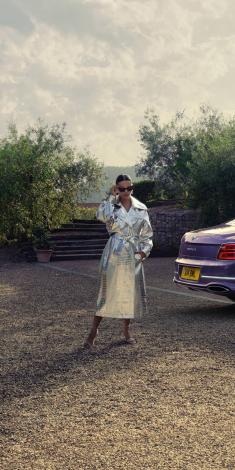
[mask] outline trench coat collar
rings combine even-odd
[[[137,199],[135,197],[131,196],[132,206],[134,209],[145,210],[147,209],[146,205],[141,202]],[[120,202],[118,200],[116,203],[115,201],[115,206],[117,206],[121,208],[122,206]]]

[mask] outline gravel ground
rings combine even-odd
[[[109,319],[102,322],[95,350],[87,354],[81,348],[92,318],[98,289],[97,261],[52,263],[49,267],[36,263],[15,263],[3,258],[0,269],[0,293],[2,377],[2,469],[91,470],[214,470],[235,469],[232,433],[234,429],[233,336],[234,303],[218,303],[213,297],[203,299],[195,295],[187,297],[168,292],[164,289],[176,290],[171,281],[174,267],[172,258],[152,258],[145,261],[147,284],[158,287],[158,291],[149,288],[149,314],[140,322],[134,322],[132,328],[138,344],[126,346],[121,340],[121,321]],[[79,271],[89,276],[79,276]]]

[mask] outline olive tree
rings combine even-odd
[[[188,204],[194,207],[200,207],[204,224],[213,224],[235,218],[235,206],[234,202],[235,198],[235,117],[226,120],[223,114],[205,107],[201,119],[196,122],[195,129],[196,141],[189,166],[190,175],[188,183]]]
[[[138,175],[146,176],[156,182],[156,190],[161,193],[163,199],[168,198],[185,198],[187,194],[187,187],[186,185],[189,174],[189,162],[192,156],[192,150],[195,139],[190,124],[185,121],[183,112],[176,113],[174,117],[169,123],[163,124],[160,121],[160,117],[152,111],[148,111],[145,116],[145,123],[139,127],[139,140],[141,145],[144,150],[144,154],[136,166],[136,170]]]
[[[146,113],[146,123],[139,128],[140,142],[144,150],[144,154],[137,165],[137,174],[146,176],[155,181],[157,193],[163,198],[175,198],[183,200],[186,206],[200,208],[204,224],[211,224],[235,217],[235,208],[234,204],[235,194],[235,117],[227,118],[220,112],[206,105],[201,105],[199,116],[195,119],[187,119],[183,112],[177,113],[169,123],[161,125],[159,116],[152,112]]]
[[[0,233],[8,238],[31,237],[34,229],[39,226],[49,229],[56,227],[72,218],[76,208],[78,195],[82,198],[88,195],[91,190],[98,189],[103,177],[103,166],[86,149],[83,153],[78,151],[68,143],[69,138],[66,133],[66,123],[49,126],[39,120],[35,126],[28,127],[24,133],[19,133],[14,124],[9,125],[7,137],[0,140]]]

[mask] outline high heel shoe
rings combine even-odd
[[[83,348],[86,349],[92,349],[93,345],[94,346],[96,339],[96,338],[98,334],[98,330],[97,328],[95,336],[93,337],[92,341],[89,341],[90,333],[88,336],[83,345]]]
[[[128,344],[136,344],[137,340],[136,342],[135,338],[131,337],[127,338],[125,338],[125,343]]]

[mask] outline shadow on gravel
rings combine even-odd
[[[195,305],[194,306],[190,306],[190,310],[189,312],[189,308],[183,307],[182,307],[180,312],[177,311],[177,314],[182,316],[189,315],[193,318],[199,319],[199,318],[203,319],[207,319],[210,320],[211,318],[215,318],[218,320],[224,321],[225,318],[229,319],[233,316],[235,316],[235,304],[230,303],[232,304],[227,303],[229,304],[222,306],[218,306],[216,303],[216,306],[210,307],[212,306],[199,307]]]
[[[9,276],[5,283],[17,293],[17,298],[9,292],[9,297],[2,307],[4,332],[2,342],[5,370],[1,377],[2,397],[9,402],[14,397],[24,397],[30,394],[51,389],[72,380],[75,376],[77,380],[90,381],[99,378],[106,377],[123,368],[127,370],[135,368],[136,362],[140,363],[152,358],[160,358],[177,351],[182,352],[200,349],[211,353],[222,352],[226,355],[232,353],[234,346],[231,329],[235,308],[235,304],[197,306],[196,302],[177,305],[171,297],[168,304],[165,298],[161,308],[155,307],[156,299],[152,293],[150,299],[150,314],[135,325],[137,344],[127,345],[121,341],[109,340],[116,335],[117,322],[104,323],[103,337],[94,350],[88,352],[81,348],[74,348],[74,344],[82,344],[91,318],[91,306],[90,299],[96,299],[97,287],[92,280],[86,278],[83,291],[81,281],[78,288],[78,279],[69,275],[65,289],[66,275],[53,272],[40,273],[35,271],[29,272],[25,284],[19,275],[12,280]],[[38,309],[39,295],[42,290],[44,299]],[[78,312],[82,305],[83,313]]]
[[[108,344],[107,346],[86,351],[83,347],[69,353],[59,355],[49,358],[45,361],[36,362],[30,361],[30,353],[28,356],[29,367],[20,368],[21,356],[18,357],[19,363],[18,371],[10,371],[6,374],[1,376],[1,386],[2,390],[1,395],[2,400],[10,400],[16,397],[25,397],[36,392],[42,392],[63,383],[67,383],[68,380],[67,373],[71,371],[76,375],[78,380],[80,374],[84,372],[84,366],[91,364],[91,362],[93,367],[98,360],[100,363],[100,358],[107,359],[112,351],[116,349],[124,348],[129,351],[127,352],[128,360],[127,366],[132,364],[136,358],[132,357],[135,346],[127,345],[122,341],[119,341]],[[115,370],[115,361],[112,361],[112,364],[107,362],[105,366],[100,373],[99,378],[106,376]],[[92,375],[87,374],[85,378],[88,381],[93,381]],[[60,346],[63,348],[63,344]],[[81,378],[84,380],[84,376]]]
[[[94,381],[90,368],[94,371],[97,365],[99,372],[99,379],[106,377],[111,373],[120,370],[120,360],[127,370],[135,367],[136,361],[140,362],[156,357],[163,357],[173,351],[181,351],[183,355],[185,351],[193,351],[195,347],[211,353],[221,352],[225,355],[234,352],[234,342],[220,329],[219,325],[222,321],[231,319],[234,314],[234,306],[218,307],[215,312],[209,313],[208,308],[191,310],[189,315],[186,309],[177,312],[172,311],[167,319],[149,317],[141,327],[137,326],[140,330],[140,340],[134,345],[128,345],[121,341],[112,341],[104,346],[100,345],[89,351],[79,348],[71,352],[54,355],[52,350],[50,355],[50,342],[53,347],[53,338],[47,343],[47,359],[43,359],[43,350],[36,359],[35,352],[31,355],[29,351],[17,357],[18,365],[14,362],[14,371],[9,366],[9,372],[1,377],[2,391],[2,398],[8,401],[16,397],[24,397],[36,392],[43,392],[69,381],[75,377],[79,381],[80,377],[87,382]],[[217,324],[218,332],[213,331],[214,320]],[[21,365],[25,359],[27,363],[26,368]],[[61,342],[61,351],[63,351],[63,342]],[[84,377],[84,367],[87,372]],[[205,328],[207,333],[205,338]]]

